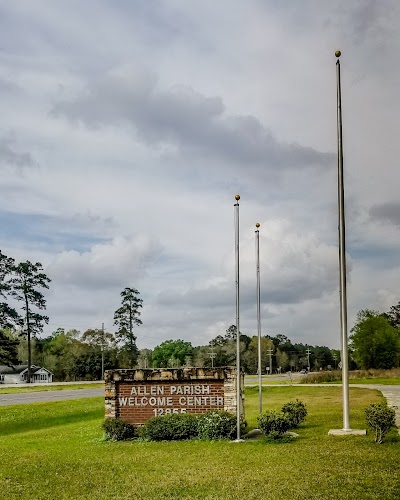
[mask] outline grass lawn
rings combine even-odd
[[[78,381],[76,384],[56,385],[51,384],[35,385],[25,385],[21,386],[0,388],[0,394],[24,393],[29,392],[40,392],[58,390],[70,390],[81,389],[100,388],[104,387],[104,382],[95,382],[88,384],[89,383],[80,384]]]
[[[349,379],[349,384],[367,384],[388,385],[400,385],[400,377],[385,378],[383,377],[375,377],[373,378]]]
[[[290,400],[298,398],[306,402],[309,413],[308,420],[298,429],[299,439],[289,443],[268,443],[262,440],[248,441],[242,443],[189,441],[185,442],[125,442],[115,443],[103,441],[100,426],[103,420],[104,402],[102,398],[81,399],[72,401],[0,407],[0,470],[1,498],[10,499],[216,499],[398,499],[400,490],[399,458],[400,454],[400,438],[394,430],[381,445],[375,445],[371,434],[360,437],[335,437],[327,435],[329,428],[342,428],[341,389],[337,387],[264,387],[264,407],[277,409]],[[366,389],[350,388],[351,423],[354,428],[365,428],[363,411],[367,405],[380,400],[380,393]],[[246,418],[250,428],[255,427],[258,408],[258,387],[246,389]]]

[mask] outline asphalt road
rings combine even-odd
[[[4,406],[20,404],[26,404],[40,402],[49,402],[83,398],[104,396],[104,388],[87,388],[89,389],[62,390],[31,392],[8,394],[0,394],[0,406]],[[263,377],[263,380],[278,381],[290,378],[286,374],[284,375],[277,375],[270,377]],[[245,386],[258,384],[258,377],[254,375],[254,378],[246,378]],[[60,385],[60,383],[55,383],[55,385]]]
[[[49,402],[74,399],[95,397],[104,396],[104,388],[89,388],[87,389],[65,390],[60,390],[37,392],[32,392],[8,394],[0,394],[0,406],[34,403],[39,402]]]

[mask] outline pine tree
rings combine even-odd
[[[6,300],[8,295],[11,293],[11,285],[10,281],[15,267],[15,263],[14,259],[8,257],[0,251],[0,299]],[[13,329],[18,326],[22,326],[23,321],[21,317],[18,313],[15,308],[11,307],[7,302],[3,301],[0,304],[0,329]]]
[[[134,288],[130,288],[126,287],[120,294],[122,299],[121,303],[121,307],[116,310],[114,314],[114,323],[118,328],[118,329],[115,335],[117,340],[123,344],[123,349],[127,352],[129,359],[129,364],[131,369],[135,364],[137,359],[138,351],[136,344],[136,337],[133,331],[133,327],[143,324],[139,317],[141,313],[139,309],[143,307],[142,305],[143,301],[137,296],[141,293]]]
[[[32,362],[31,349],[31,338],[39,333],[43,330],[43,323],[48,323],[49,318],[46,316],[34,311],[32,307],[42,310],[46,310],[46,301],[39,289],[44,288],[49,289],[48,283],[51,281],[42,271],[42,265],[38,262],[34,264],[28,261],[15,265],[13,271],[13,276],[10,280],[11,290],[10,294],[18,301],[23,303],[22,309],[24,312],[24,332],[27,336],[28,344],[28,378],[27,382],[31,383],[31,366]]]

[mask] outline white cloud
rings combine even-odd
[[[116,237],[110,244],[95,244],[89,252],[80,253],[72,250],[59,253],[48,267],[47,271],[59,285],[72,285],[84,289],[93,289],[106,287],[127,286],[131,283],[142,279],[150,265],[159,258],[162,251],[159,243],[146,237],[128,238]]]

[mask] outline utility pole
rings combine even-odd
[[[272,359],[273,349],[268,349],[267,352],[269,355],[269,374],[272,375]]]
[[[211,358],[212,368],[214,367],[214,359],[215,359],[217,355],[218,354],[214,352],[214,347],[210,347],[209,357]]]
[[[309,348],[306,351],[308,362],[308,372],[310,372],[310,356],[311,352]]]

